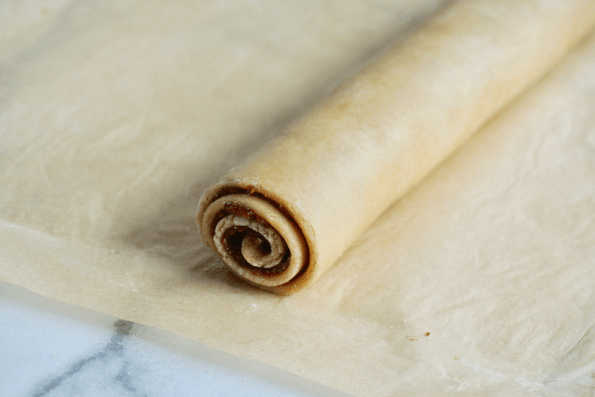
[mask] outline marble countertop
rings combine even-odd
[[[0,283],[0,396],[7,397],[108,396],[271,396],[348,396],[343,393],[323,386],[274,367],[239,358],[169,332],[138,324],[46,298],[18,286]]]

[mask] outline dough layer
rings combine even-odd
[[[408,39],[393,48],[288,127],[282,135],[268,144],[248,161],[228,172],[219,183],[207,190],[200,202],[197,219],[203,240],[241,277],[272,292],[288,294],[310,284],[322,275],[386,209],[459,147],[484,123],[517,95],[540,78],[591,29],[595,22],[595,2],[588,0],[574,0],[563,3],[537,0],[481,0],[455,2]],[[267,270],[238,266],[230,251],[240,252],[241,239],[228,250],[213,241],[215,226],[203,216],[213,201],[224,197],[229,192],[249,197],[256,195],[280,209],[295,226],[295,233],[305,240],[298,253],[289,248],[290,256],[306,258],[304,264],[290,266],[292,276],[280,278],[288,281],[282,284],[270,283]],[[248,209],[238,203],[241,213]]]

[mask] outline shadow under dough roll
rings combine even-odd
[[[591,0],[548,1],[536,0],[456,1],[416,33],[389,51],[292,124],[276,139],[268,143],[247,162],[229,171],[221,180],[205,192],[199,204],[197,219],[202,238],[238,276],[263,289],[280,294],[291,294],[319,278],[383,212],[464,142],[486,121],[548,70],[595,25],[595,2]]]

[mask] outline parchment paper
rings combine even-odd
[[[59,3],[2,3],[16,8],[2,13],[0,117],[0,278],[50,297],[179,333],[241,356],[266,362],[356,395],[591,395],[595,384],[595,97],[595,37],[591,36],[550,75],[497,116],[454,155],[381,217],[324,276],[308,289],[288,297],[278,297],[243,284],[228,272],[211,251],[200,245],[194,219],[197,200],[208,184],[252,153],[257,146],[336,83],[350,68],[368,57],[413,16],[429,14],[437,5],[345,2],[246,3],[99,3],[75,1]]]

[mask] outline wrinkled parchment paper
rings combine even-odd
[[[197,200],[206,187],[328,91],[391,38],[398,37],[412,19],[429,15],[441,5],[417,2],[272,2],[203,2],[195,4],[156,2],[3,2],[0,17],[0,279],[53,298],[169,330],[241,356],[265,362],[356,395],[438,394],[475,395],[591,395],[595,386],[595,36],[590,37],[543,80],[497,116],[411,192],[390,208],[316,284],[294,295],[280,298],[237,281],[210,250],[200,244],[194,220]]]

